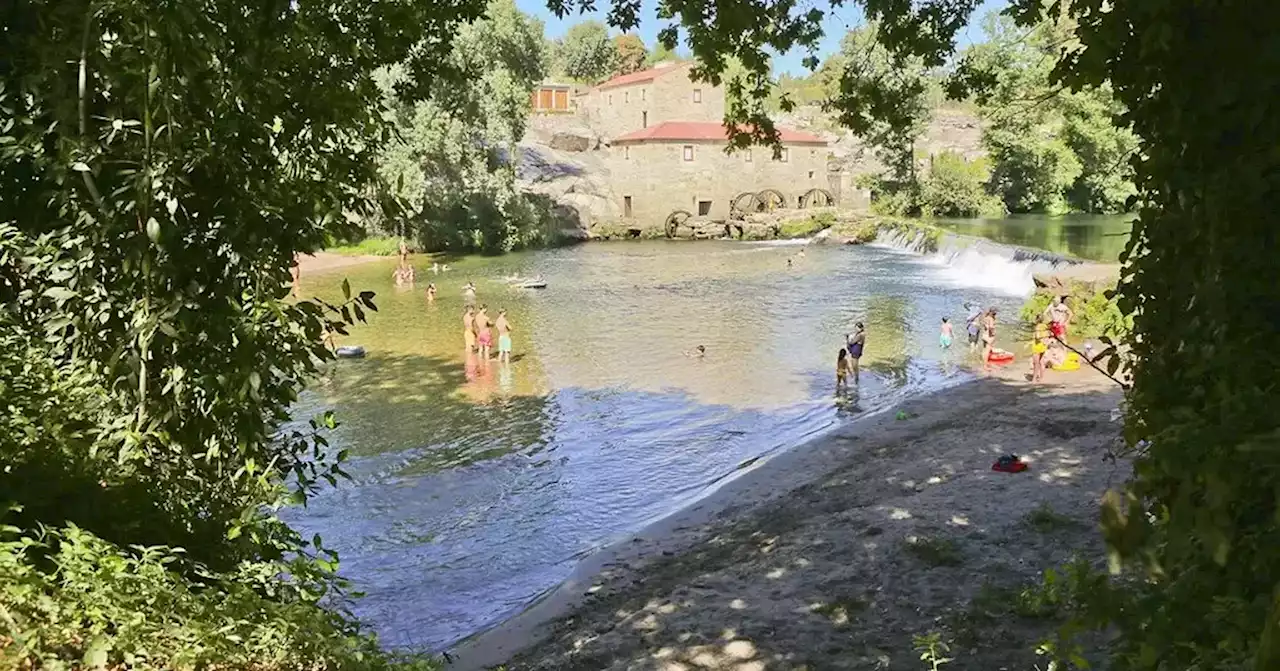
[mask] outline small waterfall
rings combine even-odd
[[[876,241],[876,245],[923,255],[925,262],[936,268],[940,281],[953,286],[982,288],[1025,297],[1034,290],[1033,275],[1043,273],[1052,273],[1084,262],[1078,259],[1042,250],[998,243],[986,239],[947,232],[938,233],[930,229],[911,227],[884,230]]]

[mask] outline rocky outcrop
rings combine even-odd
[[[592,228],[602,222],[619,219],[621,215],[617,204],[618,200],[609,187],[609,173],[599,160],[588,152],[565,152],[544,144],[526,141],[519,145],[516,169],[518,186],[525,192],[545,196],[555,205],[566,225],[565,236],[574,239],[589,239]]]
[[[591,136],[585,133],[577,132],[557,132],[552,135],[548,143],[549,147],[558,151],[573,152],[584,152],[594,148],[596,140]]]

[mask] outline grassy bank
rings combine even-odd
[[[346,256],[394,256],[399,252],[400,238],[388,237],[369,237],[357,242],[349,242],[337,243],[326,246],[325,251]],[[416,252],[412,243],[408,243],[411,252]]]
[[[1116,339],[1132,329],[1132,318],[1123,315],[1115,299],[1108,295],[1115,285],[1115,280],[1084,281],[1062,276],[1037,277],[1038,288],[1021,307],[1020,316],[1024,322],[1033,322],[1036,316],[1042,314],[1057,296],[1067,296],[1067,304],[1073,313],[1070,332],[1071,339],[1089,339],[1106,337]]]

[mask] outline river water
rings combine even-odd
[[[364,345],[367,359],[339,361],[294,409],[299,422],[331,407],[342,424],[330,437],[334,447],[350,449],[352,482],[325,492],[286,517],[306,534],[319,533],[341,555],[342,571],[364,595],[353,608],[390,646],[438,650],[510,616],[568,576],[579,558],[709,493],[745,468],[849,420],[917,394],[964,381],[963,302],[996,306],[1009,321],[1029,290],[1030,269],[1046,264],[998,246],[926,257],[887,244],[861,247],[809,247],[790,269],[785,262],[803,248],[795,243],[639,242],[589,245],[485,259],[464,258],[437,276],[418,263],[419,287],[399,290],[390,283],[394,260],[303,277],[303,293],[338,299],[343,277],[357,290],[375,290],[379,310],[340,343]],[[479,302],[507,310],[515,331],[515,360],[508,366],[465,355],[461,331],[462,285],[470,279],[479,286]],[[833,371],[837,351],[856,320],[865,322],[868,334],[862,382],[854,393],[836,394]],[[511,289],[501,278],[514,274],[545,277],[549,287],[538,291]],[[941,317],[955,321],[958,347],[945,353],[937,343]],[[441,289],[436,303],[426,303],[423,289],[432,280]],[[699,343],[708,349],[704,359],[683,356]]]

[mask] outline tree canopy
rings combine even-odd
[[[608,35],[608,27],[597,21],[586,21],[572,26],[567,32],[561,42],[560,53],[565,74],[574,79],[593,84],[604,80],[613,74],[617,65],[618,51]]]
[[[616,53],[614,74],[619,75],[632,73],[644,69],[649,54],[642,40],[634,34],[626,33],[615,36],[613,40]]]

